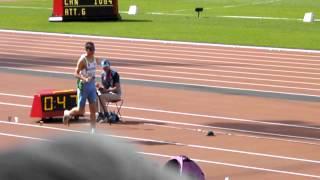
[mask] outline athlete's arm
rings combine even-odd
[[[86,82],[90,79],[80,74],[81,70],[83,70],[85,67],[85,61],[84,63],[83,58],[80,58],[77,63],[77,65],[74,76],[77,78]]]
[[[106,88],[107,92],[116,92],[119,88],[120,90],[120,83],[116,83],[115,82],[114,87],[109,87],[111,88],[107,89]]]

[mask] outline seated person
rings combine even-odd
[[[101,84],[97,83],[96,86],[100,92],[101,93],[100,97],[101,101],[101,103],[105,105],[108,102],[112,102],[121,100],[121,94],[120,77],[118,73],[115,70],[111,69],[110,65],[111,65],[109,61],[105,59],[101,61],[101,65],[103,69],[103,73],[101,75]]]

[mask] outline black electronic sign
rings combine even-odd
[[[116,0],[54,0],[53,7],[53,12],[52,17],[49,18],[50,21],[66,21],[87,20],[116,20],[120,19],[120,16],[118,10],[118,1]]]

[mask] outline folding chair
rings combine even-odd
[[[122,121],[121,110],[122,106],[124,102],[124,100],[122,98],[119,100],[107,102],[106,107],[109,111],[109,106],[113,106],[115,107],[115,111],[116,113],[119,117],[120,121]]]
[[[98,100],[98,107],[97,105],[98,111],[98,116],[96,118],[97,122],[102,123],[100,122],[105,122],[109,120],[108,117],[109,119],[109,113],[107,109],[105,109],[105,107],[102,102],[100,97],[101,95],[100,91],[98,90],[97,89],[96,93]]]

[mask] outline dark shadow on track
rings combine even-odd
[[[252,133],[248,132],[242,132],[244,133],[264,136],[271,137],[278,137],[276,138],[282,137],[277,135],[277,134],[282,135],[283,139],[284,138],[307,140],[309,137],[309,140],[313,138],[318,139],[320,143],[320,133],[319,126],[317,126],[311,125],[302,121],[298,121],[294,120],[293,121],[287,120],[283,120],[285,121],[263,121],[265,122],[280,123],[284,124],[290,122],[290,124],[295,125],[293,124],[304,126],[312,127],[313,128],[294,127],[290,127],[282,125],[278,125],[258,124],[254,123],[232,122],[225,122],[209,123],[205,125],[212,126],[226,128],[237,129],[235,130],[251,131],[265,133],[265,134]],[[297,138],[291,137],[285,137],[288,136],[297,136]]]
[[[132,143],[142,145],[152,146],[159,145],[170,145],[170,143],[162,142],[158,142],[144,141],[140,141],[136,140],[138,141],[129,141]]]

